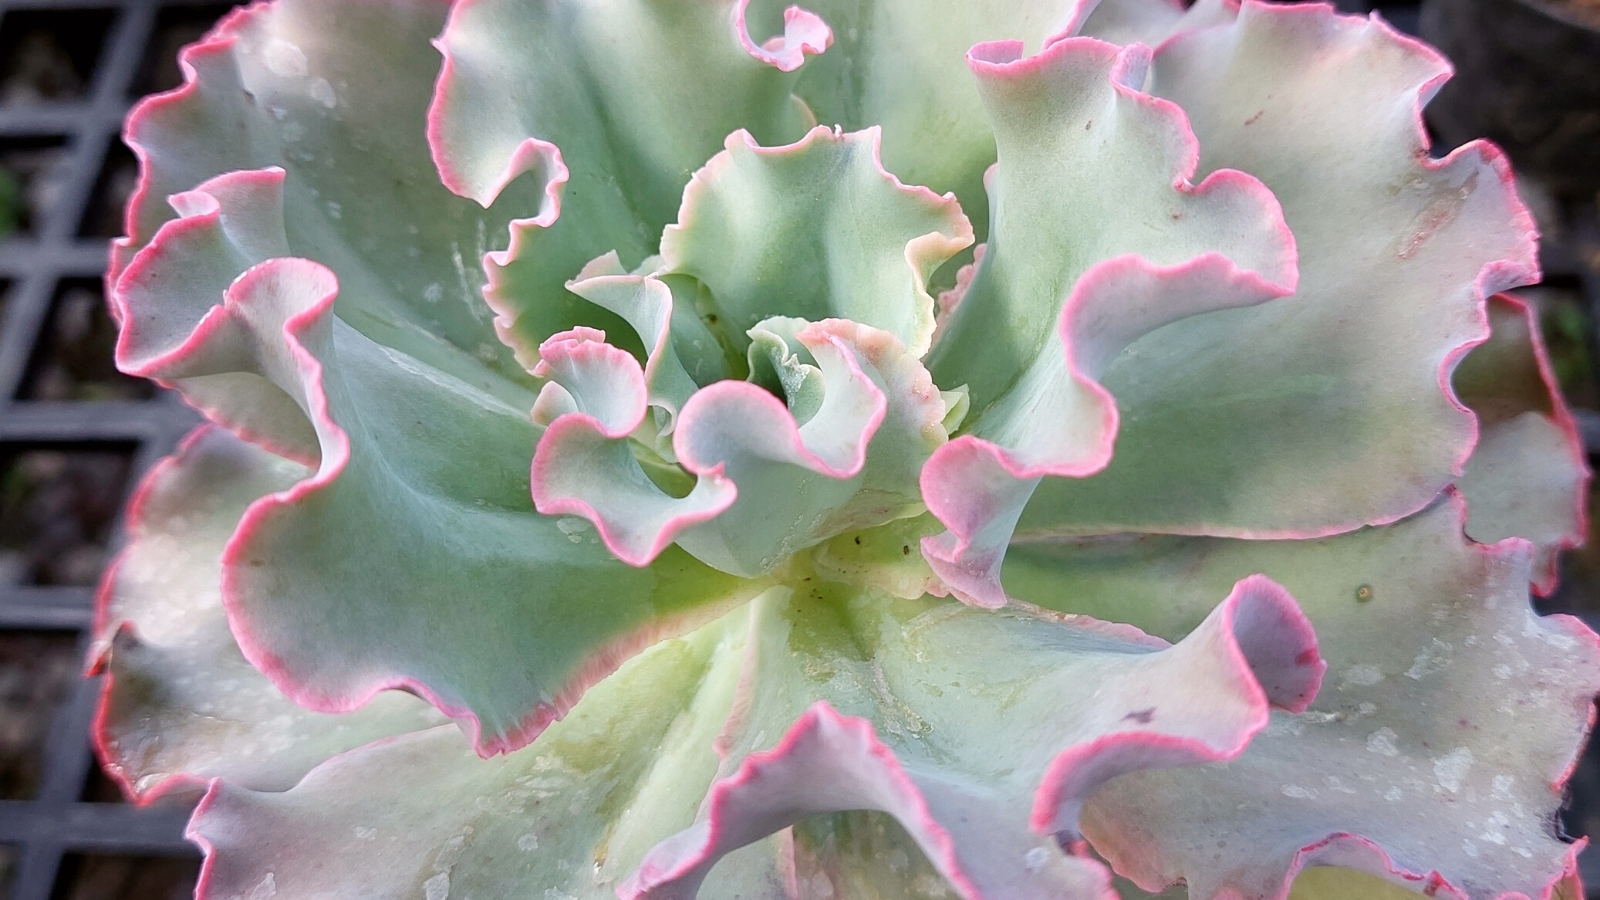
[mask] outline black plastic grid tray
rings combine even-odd
[[[187,809],[134,807],[117,799],[94,779],[96,767],[87,739],[99,685],[77,677],[91,622],[95,580],[128,490],[197,420],[173,398],[110,374],[109,359],[71,358],[104,347],[110,328],[99,293],[108,237],[121,231],[119,206],[131,180],[131,157],[118,141],[121,122],[135,95],[173,77],[151,53],[171,55],[176,48],[159,46],[178,23],[214,18],[222,9],[140,0],[0,0],[0,154],[26,181],[13,187],[24,208],[11,235],[0,241],[0,448],[0,545],[23,529],[65,527],[65,534],[45,536],[45,546],[78,563],[61,567],[9,552],[0,586],[0,653],[22,672],[0,683],[0,719],[11,716],[8,730],[28,731],[24,705],[45,705],[43,735],[8,736],[35,751],[0,779],[0,892],[14,900],[109,900],[136,895],[180,898],[191,890],[198,853],[181,837]],[[68,512],[83,524],[34,522],[29,507]]]
[[[0,900],[180,900],[191,889],[199,855],[181,836],[188,810],[180,806],[132,807],[98,776],[87,738],[99,684],[76,677],[91,625],[95,578],[120,529],[120,509],[130,488],[198,419],[172,397],[112,374],[109,367],[110,326],[99,291],[108,238],[120,232],[120,205],[132,181],[132,157],[117,139],[123,118],[136,96],[177,83],[173,54],[226,8],[212,0],[0,0],[0,158],[28,177],[21,189],[37,202],[19,218],[20,231],[0,240],[0,517],[0,586],[0,670],[0,709],[0,727],[18,702],[43,699],[45,723],[26,772],[0,768]],[[1548,278],[1581,295],[1589,360],[1596,360],[1595,313],[1600,307],[1600,241],[1591,209],[1575,216],[1583,225],[1544,248]],[[1376,5],[1401,29],[1415,29],[1416,6],[1340,0],[1346,11],[1365,11]],[[57,526],[28,519],[29,506],[72,513],[80,522],[43,536],[18,532]],[[11,85],[17,68],[37,64],[41,41],[54,41],[55,64],[33,74],[30,88]],[[7,541],[18,537],[45,541],[50,560],[8,551]],[[1600,415],[1580,412],[1591,454],[1600,448]],[[1600,610],[1600,598],[1571,596],[1571,588],[1555,608]],[[1588,883],[1600,882],[1600,853],[1584,859]],[[1585,774],[1600,789],[1599,770],[1590,765],[1575,788],[1583,794]]]

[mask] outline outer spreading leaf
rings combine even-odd
[[[1158,890],[1181,876],[1198,900],[1236,892],[1244,898],[1281,898],[1301,866],[1333,864],[1362,869],[1395,882],[1449,896],[1489,897],[1550,884],[1568,870],[1574,848],[1557,840],[1552,827],[1562,784],[1588,726],[1592,698],[1600,684],[1600,646],[1586,629],[1568,617],[1537,618],[1526,600],[1533,548],[1518,540],[1486,549],[1461,539],[1461,504],[1446,503],[1402,523],[1314,541],[1259,541],[1153,537],[1017,547],[1008,570],[1008,586],[1020,596],[1081,612],[1110,611],[1168,637],[1183,634],[1204,611],[1203,597],[1244,573],[1261,572],[1282,582],[1301,601],[1321,636],[1330,682],[1308,713],[1277,717],[1240,758],[1226,765],[1177,773],[1132,775],[1108,785],[1085,807],[1085,830],[1096,849],[1147,890]],[[1226,820],[1229,834],[1217,835],[1215,822]]]
[[[620,881],[652,843],[691,819],[718,762],[711,746],[731,703],[744,641],[742,610],[681,640],[663,641],[632,660],[586,695],[567,718],[551,726],[533,745],[499,759],[479,760],[451,729],[436,729],[361,748],[328,762],[287,793],[258,793],[219,782],[198,811],[190,833],[208,849],[201,896],[239,896],[270,889],[281,900],[334,896],[393,898],[502,895],[509,883],[526,896],[611,900]],[[741,891],[737,878],[727,896],[775,896],[775,892]],[[767,868],[776,869],[771,848],[766,849]]]
[[[1260,183],[1236,171],[1217,172],[1199,186],[1189,182],[1199,155],[1179,109],[1139,92],[1148,55],[1141,47],[1122,49],[1090,39],[1064,39],[1025,59],[1019,42],[979,45],[969,56],[999,141],[1000,159],[992,178],[993,228],[983,256],[943,328],[930,365],[943,384],[967,384],[971,392],[970,434],[941,449],[922,476],[930,508],[953,530],[925,547],[939,574],[960,597],[988,606],[1005,602],[997,584],[998,566],[1011,527],[1041,475],[1082,477],[1107,465],[1117,428],[1118,407],[1096,380],[1130,343],[1174,321],[1217,309],[1254,304],[1289,292],[1295,279],[1294,246],[1275,203]]]
[[[193,214],[168,223],[123,272],[113,297],[124,309],[119,365],[173,384],[206,406],[217,396],[272,397],[271,417],[255,415],[241,431],[269,447],[291,446],[309,432],[315,437],[315,474],[250,506],[223,560],[225,605],[245,655],[295,701],[320,711],[346,711],[390,686],[411,688],[466,724],[479,750],[488,754],[525,743],[621,660],[702,605],[736,600],[742,588],[676,552],[648,571],[632,569],[613,559],[596,537],[533,511],[525,474],[525,454],[539,433],[523,411],[396,350],[375,344],[333,314],[337,286],[332,271],[305,259],[269,258],[233,278],[222,275],[256,253],[234,224],[276,222],[271,174],[245,172],[220,178]],[[448,603],[466,583],[475,589],[470,616]],[[275,429],[298,411],[297,428]]]
[[[1508,168],[1496,149],[1475,142],[1436,162],[1425,155],[1417,109],[1447,74],[1445,62],[1378,20],[1343,18],[1320,6],[1281,6],[1247,2],[1234,25],[1185,33],[1164,44],[1151,65],[1151,90],[1183,106],[1199,138],[1202,171],[1234,166],[1262,179],[1279,200],[1299,248],[1300,283],[1294,298],[1177,323],[1136,342],[1101,378],[1123,413],[1116,455],[1105,472],[1083,480],[1047,479],[1019,523],[1019,535],[1147,531],[1268,537],[1317,535],[1395,519],[1420,509],[1460,472],[1475,435],[1472,418],[1449,391],[1449,373],[1467,349],[1487,336],[1482,301],[1496,290],[1536,278],[1532,224],[1510,186]]]
[[[243,442],[223,430],[207,426],[193,433],[172,457],[156,467],[143,483],[129,509],[129,543],[116,561],[103,596],[95,654],[111,676],[96,723],[97,746],[109,773],[136,799],[144,800],[215,777],[255,790],[285,790],[325,759],[384,736],[438,726],[444,718],[419,698],[399,692],[382,693],[360,710],[337,716],[311,712],[289,700],[243,658],[229,632],[221,601],[222,559],[225,544],[248,505],[267,493],[285,490],[309,474],[305,468]]]
[[[1456,371],[1453,382],[1460,396],[1478,417],[1479,439],[1459,484],[1468,506],[1467,534],[1485,544],[1516,536],[1531,540],[1537,547],[1535,588],[1546,595],[1556,586],[1558,552],[1581,544],[1586,534],[1589,472],[1581,436],[1550,369],[1532,308],[1510,295],[1498,295],[1489,302],[1491,337],[1472,351]]]
[[[201,890],[206,897],[245,894],[265,883],[284,899],[356,893],[379,898],[483,893],[511,881],[535,895],[605,897],[642,858],[645,865],[622,892],[690,896],[710,871],[705,896],[780,896],[785,884],[848,877],[872,884],[875,861],[838,841],[853,826],[841,818],[741,851],[712,869],[731,845],[697,861],[694,875],[671,886],[663,863],[710,827],[718,840],[746,844],[785,824],[781,804],[768,818],[738,818],[738,803],[772,786],[753,770],[836,766],[856,781],[807,781],[804,793],[833,808],[891,807],[962,897],[1027,897],[1051,885],[1071,896],[1108,897],[1108,877],[1097,864],[1065,855],[1027,827],[1026,812],[1038,783],[1046,833],[1091,785],[1132,765],[1167,765],[1233,754],[1265,720],[1268,701],[1298,707],[1314,692],[1321,668],[1310,633],[1286,594],[1261,581],[1240,587],[1201,633],[1174,649],[1127,629],[1022,614],[992,615],[939,603],[894,604],[831,586],[802,599],[783,589],[682,639],[660,642],[590,691],[571,713],[527,747],[501,759],[479,760],[445,730],[421,732],[362,748],[325,763],[287,794],[257,793],[217,784],[197,815],[192,831],[211,851]],[[1069,715],[967,719],[962,694],[996,689],[1022,708],[1072,710]],[[816,690],[869,719],[842,717],[826,705],[805,711]],[[875,644],[873,656],[835,654],[863,638]],[[940,775],[934,759],[949,752],[965,762]],[[1073,687],[1091,676],[1105,689],[1094,699]],[[650,845],[695,821],[697,807],[706,818],[652,851]],[[977,651],[963,656],[938,653],[957,641]],[[1013,676],[989,683],[983,674],[997,667]],[[926,885],[914,888],[926,897],[944,893]]]
[[[1107,875],[1087,860],[1062,855],[1049,835],[1075,829],[1078,805],[1101,781],[1138,767],[1180,765],[1235,755],[1271,704],[1299,708],[1314,694],[1322,671],[1312,636],[1287,595],[1264,578],[1242,582],[1187,643],[1167,649],[1137,631],[1093,622],[1078,624],[1020,612],[997,614],[928,601],[896,603],[821,586],[791,596],[774,591],[755,606],[748,676],[720,743],[725,759],[698,822],[651,851],[621,894],[625,897],[691,897],[721,855],[798,820],[834,810],[877,809],[895,816],[961,898],[1108,897]]]
[[[236,169],[285,168],[284,253],[315,258],[335,271],[344,289],[338,314],[361,333],[515,403],[526,403],[521,386],[529,380],[493,335],[490,312],[481,303],[478,259],[509,218],[449,193],[433,174],[423,127],[439,59],[427,44],[443,24],[446,7],[430,0],[351,4],[290,0],[244,8],[225,18],[207,38],[182,52],[185,86],[142,102],[128,119],[125,137],[142,163],[140,182],[127,210],[127,237],[114,244],[110,283],[173,213],[166,198]]]

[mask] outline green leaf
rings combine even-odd
[[[287,790],[314,766],[335,755],[386,736],[431,728],[446,720],[430,706],[408,693],[386,692],[346,716],[315,713],[293,703],[243,658],[227,626],[221,591],[223,550],[248,505],[269,493],[286,490],[309,474],[307,469],[246,443],[219,428],[204,426],[188,437],[175,455],[157,465],[140,488],[129,511],[128,540],[107,581],[92,655],[110,677],[95,726],[96,741],[109,772],[135,799],[146,800],[217,777],[253,790]]]
[[[884,170],[878,158],[881,132],[875,128],[844,135],[819,126],[795,145],[762,148],[747,132],[736,132],[687,186],[677,223],[666,228],[660,247],[666,272],[693,276],[709,288],[721,332],[736,347],[749,342],[744,334],[762,320],[779,315],[811,320],[844,318],[892,333],[918,359],[927,351],[934,327],[933,299],[926,290],[927,280],[942,263],[972,242],[972,230],[953,196],[907,186]]]
[[[1489,302],[1491,337],[1468,354],[1454,373],[1453,383],[1460,397],[1478,417],[1479,437],[1459,484],[1468,506],[1467,535],[1487,544],[1514,536],[1530,540],[1537,546],[1536,590],[1546,595],[1557,585],[1559,552],[1582,544],[1588,527],[1586,503],[1589,474],[1583,441],[1554,376],[1531,307],[1510,295],[1498,295]]]
[[[1260,538],[1325,535],[1414,513],[1459,475],[1475,437],[1472,417],[1449,390],[1449,374],[1465,351],[1488,335],[1482,304],[1492,292],[1535,278],[1534,225],[1517,199],[1504,158],[1485,143],[1470,144],[1441,161],[1427,157],[1418,118],[1418,103],[1448,70],[1442,58],[1377,20],[1345,18],[1324,7],[1245,3],[1235,24],[1180,34],[1157,52],[1150,72],[1151,92],[1183,106],[1199,139],[1202,173],[1232,166],[1260,178],[1276,195],[1298,246],[1300,281],[1295,297],[1175,323],[1133,344],[1101,379],[1123,414],[1115,457],[1104,472],[1083,480],[1046,479],[1020,520],[1019,536],[1128,532],[1196,533]]]
[[[370,745],[330,761],[286,793],[259,793],[224,782],[217,784],[197,812],[190,833],[208,849],[207,884],[219,896],[247,895],[265,883],[280,897],[351,896],[382,898],[504,895],[509,885],[528,896],[612,900],[618,883],[655,841],[691,820],[718,763],[712,744],[728,713],[744,650],[743,610],[683,638],[663,641],[623,665],[529,747],[502,758],[480,760],[452,728],[436,729]],[[747,850],[749,858],[765,853],[766,869],[777,870],[773,847]],[[763,871],[754,865],[750,880],[759,885]]]
[[[1084,5],[1078,0],[980,0],[976,2],[864,2],[860,0],[824,0],[811,5],[834,32],[835,45],[802,68],[796,90],[820,123],[854,131],[873,126],[883,127],[883,166],[909,184],[927,185],[936,192],[955,192],[980,237],[990,231],[982,174],[995,160],[995,142],[974,83],[964,63],[964,55],[975,42],[1018,39],[1035,51],[1052,38],[1072,31]]]
[[[690,896],[722,855],[788,824],[837,810],[876,809],[893,815],[962,898],[1100,897],[1108,888],[1109,875],[1089,859],[1062,854],[1054,834],[1074,835],[1079,802],[1104,780],[1135,768],[1185,765],[1233,756],[1265,720],[1267,703],[1303,709],[1322,672],[1312,637],[1288,596],[1263,578],[1242,582],[1190,640],[1172,648],[1133,629],[1014,610],[995,613],[948,602],[891,600],[879,594],[814,581],[767,594],[754,603],[750,656],[731,720],[719,741],[724,761],[695,825],[657,846],[619,893],[623,898]]]
[[[173,213],[165,199],[232,170],[285,168],[283,217],[289,254],[316,259],[335,271],[343,287],[339,315],[361,333],[512,402],[524,404],[531,381],[495,338],[490,311],[482,303],[479,258],[505,229],[511,213],[485,210],[438,184],[424,133],[439,57],[427,44],[443,25],[446,7],[432,0],[412,0],[352,5],[286,0],[238,11],[226,18],[208,38],[184,51],[187,81],[181,89],[144,100],[128,118],[128,142],[142,161],[140,182],[128,208],[127,235],[113,248],[112,281]]]
[[[293,700],[318,711],[348,711],[385,688],[406,687],[464,723],[481,753],[520,747],[569,707],[583,690],[641,647],[757,592],[672,550],[647,570],[620,563],[578,522],[537,515],[533,508],[525,462],[541,431],[522,409],[357,332],[334,312],[339,286],[331,270],[305,259],[277,257],[226,276],[272,240],[264,236],[279,219],[271,173],[239,172],[181,199],[191,214],[167,224],[122,273],[115,295],[125,311],[119,365],[174,385],[204,410],[265,447],[303,450],[315,473],[251,506],[225,554],[223,590],[231,624],[245,656]],[[470,616],[452,602],[470,584]]]
[[[599,3],[478,0],[456,5],[439,45],[446,57],[428,127],[441,178],[450,189],[487,206],[509,187],[516,195],[498,203],[539,215],[513,222],[509,248],[486,259],[490,282],[487,297],[498,314],[501,337],[531,369],[542,340],[580,324],[614,332],[620,323],[566,291],[564,285],[596,254],[615,249],[630,266],[652,253],[662,228],[672,219],[690,175],[716,153],[729,132],[745,127],[766,143],[780,143],[799,137],[807,123],[789,97],[794,69],[808,53],[821,52],[829,40],[827,27],[799,10],[787,18],[781,46],[765,50],[744,30],[744,2],[682,3],[636,0]]]
[[[1065,611],[1113,616],[1175,639],[1203,616],[1215,592],[1248,572],[1277,579],[1302,603],[1329,665],[1328,682],[1309,712],[1277,715],[1240,758],[1223,766],[1127,776],[1104,787],[1085,807],[1085,830],[1096,849],[1148,891],[1184,878],[1196,900],[1228,895],[1274,896],[1303,865],[1352,866],[1420,889],[1430,870],[1470,896],[1496,896],[1509,891],[1534,892],[1566,872],[1573,850],[1551,831],[1563,781],[1587,731],[1592,698],[1600,685],[1600,642],[1568,616],[1538,618],[1527,603],[1533,547],[1516,539],[1489,548],[1470,543],[1460,534],[1466,512],[1457,498],[1399,523],[1317,540],[1275,541],[1137,536],[1080,539],[1015,546],[1007,561],[1007,588],[1019,597]],[[1224,840],[1215,823],[1223,817],[1232,823]]]

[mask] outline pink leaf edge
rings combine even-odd
[[[134,623],[125,619],[112,619],[111,602],[120,569],[131,548],[125,546],[108,563],[96,588],[90,645],[83,674],[87,677],[100,676],[102,680],[90,728],[91,749],[102,770],[120,790],[123,796],[137,806],[147,806],[164,797],[204,789],[209,780],[186,773],[174,773],[145,788],[130,780],[124,767],[118,764],[109,733],[111,699],[116,688],[116,677],[110,665],[110,655],[116,639],[123,635],[137,635],[138,630]],[[124,513],[124,534],[139,534],[152,496],[159,486],[203,440],[207,434],[219,426],[207,423],[196,427],[181,439],[173,453],[157,461],[143,476],[129,497]]]
[[[1535,559],[1543,561],[1535,567],[1534,591],[1540,596],[1549,597],[1558,586],[1560,576],[1558,557],[1561,552],[1578,548],[1585,543],[1591,527],[1587,500],[1593,477],[1583,436],[1556,376],[1535,310],[1531,304],[1510,293],[1498,293],[1492,298],[1509,306],[1525,319],[1531,342],[1531,349],[1539,376],[1551,406],[1549,418],[1562,433],[1570,461],[1583,472],[1579,489],[1572,498],[1575,530],[1563,536]]]
[[[878,737],[870,720],[841,714],[825,701],[817,701],[799,717],[772,749],[746,755],[736,772],[713,785],[696,824],[657,845],[616,893],[621,900],[690,900],[716,861],[733,850],[817,812],[857,809],[881,809],[899,821],[964,900],[997,898],[963,862],[958,843],[913,775]],[[1130,771],[1224,761],[1237,757],[1268,722],[1270,707],[1303,712],[1317,695],[1326,669],[1310,622],[1286,590],[1262,575],[1243,578],[1195,632],[1172,646],[1130,627],[1069,618],[1070,625],[1179,656],[1220,655],[1228,672],[1223,678],[1251,707],[1244,723],[1219,746],[1198,738],[1138,730],[1137,723],[1061,750],[1048,766],[1035,793],[1029,827],[1072,848],[1079,881],[1098,883],[1091,895],[1109,900],[1116,897],[1106,870],[1087,858],[1076,818],[1084,800],[1105,781]],[[727,753],[725,735],[718,740],[718,755]]]
[[[968,65],[979,78],[1014,79],[1037,77],[1065,55],[1087,53],[1110,61],[1108,80],[1117,94],[1162,119],[1183,143],[1183,155],[1169,178],[1173,190],[1197,198],[1221,191],[1248,196],[1269,215],[1273,262],[1259,271],[1243,268],[1221,253],[1207,252],[1173,266],[1159,266],[1131,253],[1096,262],[1078,278],[1058,313],[1056,335],[1069,378],[1094,400],[1099,415],[1095,446],[1084,454],[1024,453],[974,435],[962,435],[936,451],[921,475],[922,488],[930,509],[950,531],[922,539],[923,553],[948,589],[965,603],[998,608],[1007,602],[998,574],[1011,531],[1038,479],[1046,476],[1082,478],[1103,470],[1111,461],[1121,418],[1114,397],[1098,382],[1099,370],[1139,334],[1116,335],[1115,347],[1095,348],[1082,330],[1092,325],[1097,306],[1116,294],[1119,285],[1141,278],[1167,285],[1166,290],[1181,291],[1190,283],[1207,287],[1226,299],[1147,323],[1151,330],[1185,315],[1291,296],[1299,286],[1298,247],[1275,196],[1259,179],[1238,170],[1220,168],[1194,184],[1200,161],[1199,142],[1186,115],[1176,103],[1140,91],[1152,52],[1139,43],[1121,47],[1087,37],[1055,39],[1030,57],[1019,40],[980,43],[967,52]],[[983,256],[978,256],[970,269],[963,268],[956,288],[940,298],[959,302],[965,291],[961,276],[970,283]],[[988,490],[971,491],[973,479],[988,486]]]
[[[1533,895],[1509,889],[1491,897],[1473,896],[1435,870],[1415,871],[1399,866],[1382,846],[1368,837],[1348,831],[1336,831],[1303,846],[1292,856],[1274,892],[1254,900],[1289,900],[1295,877],[1312,866],[1339,866],[1364,871],[1427,896],[1449,900],[1559,900],[1555,889],[1565,882],[1578,882],[1578,854],[1588,845],[1588,837],[1580,837],[1566,848],[1566,865]],[[1449,485],[1443,492],[1443,501],[1452,508],[1464,543],[1477,555],[1494,558],[1517,557],[1536,558],[1537,547],[1523,538],[1511,537],[1493,544],[1481,544],[1464,536],[1468,505],[1458,488]],[[1137,862],[1144,850],[1125,855],[1126,848],[1095,841],[1095,851],[1117,871],[1147,893],[1160,893],[1173,885],[1151,877]],[[1553,796],[1561,797],[1579,764],[1600,711],[1593,702],[1586,702],[1586,720],[1563,770],[1548,784]],[[1580,618],[1567,614],[1553,614],[1540,618],[1566,631],[1574,640],[1588,646],[1592,654],[1600,655],[1600,636]],[[1225,887],[1218,900],[1233,900],[1241,895]],[[1299,711],[1305,711],[1313,697]]]
[[[206,339],[223,335],[225,323],[243,306],[275,301],[274,287],[288,288],[300,292],[277,333],[296,368],[296,376],[305,394],[305,410],[320,441],[320,456],[304,461],[318,470],[283,493],[266,495],[249,506],[223,552],[222,600],[232,631],[246,659],[296,704],[319,713],[343,713],[361,707],[383,690],[403,690],[421,697],[462,727],[478,754],[485,757],[509,752],[531,743],[544,729],[567,713],[588,688],[616,670],[623,662],[665,637],[683,633],[725,611],[720,607],[668,617],[623,635],[598,648],[549,699],[539,703],[517,723],[496,735],[486,735],[476,714],[464,704],[450,702],[422,681],[407,675],[378,676],[334,691],[310,688],[257,635],[246,612],[236,572],[250,564],[255,533],[276,515],[287,513],[336,481],[349,463],[350,447],[347,435],[330,414],[322,364],[308,346],[331,328],[338,285],[335,274],[315,261],[282,256],[257,264],[235,279],[217,305],[200,320],[185,340],[123,370],[161,381],[211,348]],[[185,206],[189,213],[165,224],[129,264],[118,284],[136,277],[189,233],[216,222],[216,203],[194,195]],[[245,171],[224,174],[206,184],[263,184],[282,180],[281,170]],[[225,421],[217,422],[242,438],[291,459],[296,458],[266,436],[233,428]],[[123,338],[132,342],[131,324],[125,320]],[[112,294],[116,303],[124,303],[121,291]]]
[[[722,465],[705,467],[691,496],[673,499],[658,489],[637,498],[658,510],[677,510],[665,516],[654,515],[654,528],[638,531],[640,509],[599,508],[587,498],[589,490],[562,489],[560,476],[572,453],[585,454],[596,443],[624,441],[643,423],[648,410],[645,373],[630,354],[604,342],[604,332],[582,326],[553,336],[539,346],[540,360],[533,371],[537,377],[556,378],[542,390],[532,412],[536,420],[550,419],[536,447],[531,467],[530,486],[536,509],[544,515],[578,515],[592,523],[609,552],[631,567],[646,567],[684,531],[716,517],[737,500],[737,486],[722,476]],[[561,385],[562,372],[579,369],[610,370],[620,382],[613,385],[628,396],[589,398],[568,393]],[[577,403],[574,411],[561,411],[555,396]],[[598,414],[595,407],[621,403]]]

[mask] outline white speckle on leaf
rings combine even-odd
[[[1572,636],[1558,632],[1549,630],[1543,630],[1542,637],[1547,644],[1561,650],[1569,650],[1576,646],[1577,642]]]
[[[375,828],[360,826],[353,827],[353,833],[356,838],[362,840],[371,840],[375,838],[377,833]]]
[[[1507,841],[1505,831],[1509,829],[1510,821],[1503,812],[1496,811],[1484,822],[1484,829],[1480,835],[1482,840],[1499,845],[1505,845]]]
[[[1402,800],[1405,792],[1398,786],[1391,786],[1384,795],[1385,799],[1392,802]]]
[[[319,77],[313,80],[309,88],[309,94],[312,99],[326,108],[331,109],[336,108],[338,101],[333,86],[327,79]]]
[[[304,53],[294,44],[281,39],[273,39],[266,45],[264,56],[268,68],[272,73],[281,77],[304,77],[308,71],[308,62]]]
[[[1517,847],[1512,849],[1514,852],[1526,859],[1532,858],[1533,854],[1529,848],[1523,847]]]
[[[1326,784],[1329,789],[1339,793],[1350,794],[1356,794],[1357,790],[1344,784],[1342,780],[1337,776],[1329,775],[1324,778]]]
[[[1495,678],[1502,680],[1507,680],[1512,677],[1513,671],[1509,665],[1503,664],[1495,665],[1491,670]]]
[[[1382,727],[1368,736],[1366,746],[1368,751],[1381,755],[1391,757],[1398,755],[1397,739],[1398,735],[1391,729],[1387,727]]]
[[[326,205],[327,212],[330,218],[337,220],[342,219],[342,205],[335,201],[329,201]]]
[[[430,303],[437,303],[443,298],[443,286],[436,282],[428,285],[424,290],[422,295],[424,300]]]
[[[283,124],[280,132],[283,140],[290,143],[298,141],[305,136],[306,132],[304,125],[297,121],[288,121]]]
[[[1463,839],[1462,845],[1463,852],[1468,856],[1474,858],[1478,858],[1479,852],[1475,844],[1469,839]]]
[[[1364,716],[1376,714],[1378,708],[1376,704],[1371,702],[1361,702],[1358,707],[1358,713]]]
[[[1026,852],[1024,856],[1024,866],[1030,872],[1036,872],[1043,867],[1048,860],[1048,853],[1043,847],[1034,847]]]
[[[1510,791],[1515,779],[1511,776],[1502,774],[1494,776],[1491,785],[1493,795],[1500,798],[1509,798],[1511,795]]]
[[[1375,665],[1359,665],[1351,667],[1344,672],[1341,681],[1341,688],[1352,686],[1372,686],[1380,682],[1384,677],[1382,671]]]
[[[1282,794],[1293,799],[1314,799],[1317,794],[1313,791],[1298,785],[1283,785],[1281,789]]]
[[[519,837],[516,845],[520,851],[527,852],[531,852],[537,850],[539,846],[539,841],[537,835],[529,833]]]
[[[1440,671],[1448,665],[1452,646],[1436,638],[1431,643],[1417,654],[1412,665],[1404,674],[1414,680],[1419,680],[1427,675]]]
[[[449,882],[449,875],[445,873],[440,873],[427,879],[423,884],[425,900],[445,900],[448,896],[450,887]]]
[[[1469,748],[1461,747],[1444,756],[1433,760],[1433,771],[1439,785],[1451,793],[1458,792],[1462,783],[1473,763],[1473,756]]]

